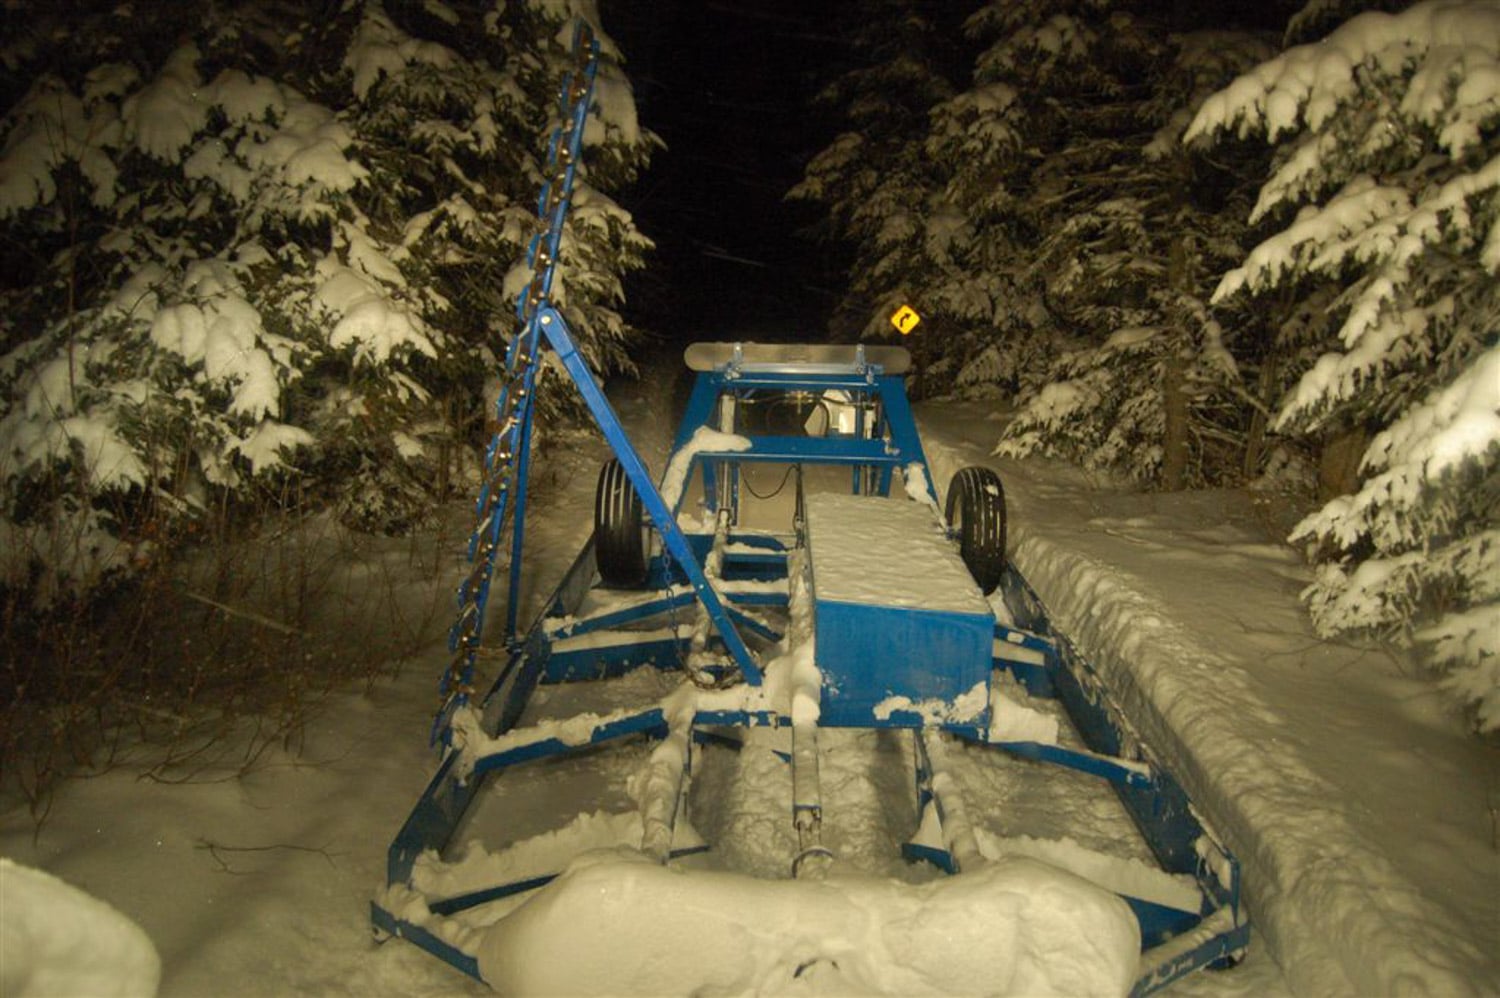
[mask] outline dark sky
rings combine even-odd
[[[836,121],[811,105],[816,91],[843,68],[848,57],[835,16],[840,5],[799,0],[658,0],[607,2],[600,5],[605,27],[624,51],[642,123],[668,143],[639,183],[618,197],[658,245],[648,272],[630,279],[628,316],[639,325],[678,340],[741,338],[821,339],[842,266],[831,247],[820,247],[797,234],[818,217],[812,206],[784,200],[785,192],[800,179],[806,160],[833,137]]]

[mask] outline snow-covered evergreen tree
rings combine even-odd
[[[1500,293],[1500,5],[1477,0],[1429,0],[1396,14],[1366,12],[1344,23],[1318,43],[1296,47],[1253,69],[1204,104],[1186,139],[1233,130],[1280,141],[1275,169],[1263,186],[1252,217],[1276,219],[1284,226],[1220,281],[1214,300],[1290,287],[1309,276],[1337,283],[1335,338],[1278,407],[1275,426],[1285,433],[1316,433],[1342,424],[1372,432],[1357,491],[1334,499],[1295,528],[1294,539],[1306,540],[1321,561],[1316,581],[1306,594],[1320,632],[1371,631],[1418,643],[1455,692],[1474,706],[1480,730],[1500,729],[1500,345],[1497,341]]]
[[[910,0],[864,0],[854,18],[853,47],[862,64],[831,83],[820,97],[842,111],[847,128],[809,162],[804,179],[788,196],[822,203],[828,214],[819,236],[848,243],[856,249],[848,289],[835,310],[832,333],[841,340],[887,333],[889,315],[903,302],[915,305],[929,323],[941,323],[940,309],[922,293],[936,284],[933,267],[941,268],[965,224],[942,195],[942,165],[925,155],[920,144],[927,131],[929,110],[952,92],[941,68],[946,56],[943,39],[928,10]]]
[[[1020,386],[1020,408],[996,451],[1014,455],[1036,452],[1056,453],[1090,467],[1172,487],[1240,472],[1246,416],[1237,398],[1243,374],[1206,305],[1208,266],[1238,258],[1235,227],[1221,225],[1220,196],[1204,200],[1194,188],[1205,184],[1176,142],[1196,101],[1270,50],[1250,36],[1223,30],[1168,35],[1167,26],[1128,3],[1004,4],[987,7],[970,23],[996,35],[975,70],[979,85],[1031,96],[1017,122],[1029,154],[1008,171],[1014,228],[1027,233],[1019,288],[1036,296],[1030,328],[1001,338],[995,352],[1009,352],[1025,368],[1010,374]],[[1207,179],[1225,187],[1222,173]]]
[[[287,2],[205,6],[188,17],[171,5],[112,5],[89,17],[19,1],[6,16],[28,26],[3,53],[7,78],[28,82],[0,121],[0,217],[10,235],[0,323],[0,544],[5,582],[49,592],[89,589],[111,573],[130,569],[221,498],[243,502],[287,482],[327,495],[355,522],[387,530],[416,514],[451,465],[444,452],[480,436],[481,388],[515,326],[511,302],[527,276],[513,268],[530,237],[541,163],[574,13],[591,14],[592,3],[347,0],[311,17],[307,5]],[[590,159],[567,237],[557,296],[596,367],[619,366],[629,331],[616,311],[622,270],[639,264],[648,242],[603,191],[634,176],[655,140],[636,125],[628,82],[608,60],[599,83],[600,108],[589,130]]]

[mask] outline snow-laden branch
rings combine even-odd
[[[1328,424],[1360,424],[1378,431],[1363,458],[1364,483],[1299,523],[1292,538],[1309,541],[1325,560],[1306,595],[1320,631],[1369,630],[1428,643],[1433,663],[1453,672],[1448,686],[1476,705],[1480,728],[1500,727],[1500,642],[1474,624],[1492,619],[1500,591],[1500,512],[1493,503],[1493,479],[1500,470],[1500,351],[1495,345],[1500,249],[1500,4],[1490,0],[1428,0],[1398,14],[1367,13],[1350,20],[1317,44],[1296,47],[1243,75],[1205,103],[1186,134],[1187,141],[1229,130],[1290,139],[1251,216],[1258,220],[1287,205],[1307,202],[1284,229],[1264,241],[1221,280],[1212,300],[1310,281],[1332,290],[1328,345],[1283,400],[1272,425],[1282,432],[1317,430]]]
[[[1316,44],[1298,46],[1244,74],[1224,90],[1206,100],[1184,137],[1185,141],[1235,128],[1241,136],[1263,131],[1274,142],[1282,133],[1305,129],[1318,132],[1343,107],[1362,98],[1361,71],[1400,77],[1415,65],[1400,111],[1441,131],[1443,148],[1457,157],[1478,134],[1479,123],[1495,113],[1500,77],[1495,76],[1500,59],[1500,6],[1469,0],[1429,0],[1398,14],[1370,12],[1355,17]],[[1453,80],[1465,81],[1454,89]]]

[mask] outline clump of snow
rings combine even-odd
[[[401,78],[410,64],[425,64],[440,68],[451,66],[459,59],[453,51],[437,43],[411,37],[397,27],[378,3],[365,6],[362,22],[356,30],[344,59],[343,67],[351,73],[353,92],[363,100],[383,76],[393,79]]]
[[[435,358],[436,352],[430,331],[420,315],[404,305],[393,300],[367,270],[358,270],[340,263],[336,257],[328,256],[319,264],[318,273],[321,280],[314,299],[333,319],[333,327],[329,334],[329,344],[335,348],[353,347],[356,359],[366,363],[383,364],[396,353],[407,350]]]
[[[616,851],[582,857],[564,874],[486,932],[478,954],[481,974],[496,990],[511,994],[863,993],[867,994],[1124,995],[1134,982],[1140,942],[1136,920],[1122,900],[1073,875],[1033,860],[1013,856],[965,874],[916,886],[867,877],[833,875],[822,881],[769,881],[721,872],[682,872]]]
[[[936,510],[938,509],[935,491],[928,477],[925,466],[920,462],[911,462],[902,469],[905,495],[913,501],[927,505]]]
[[[932,726],[954,723],[971,723],[982,718],[991,701],[987,683],[981,682],[949,701],[935,698],[916,699],[903,695],[890,695],[873,706],[872,713],[874,718],[881,721],[889,720],[896,713],[910,713],[921,717],[925,724]]]
[[[988,739],[993,742],[1029,742],[1054,745],[1058,743],[1059,723],[1057,718],[1016,702],[1005,695],[1000,684],[995,682],[991,688],[989,700],[990,716]]]
[[[821,673],[817,666],[815,653],[816,641],[811,635],[789,652],[790,663],[791,695],[790,715],[794,726],[800,727],[816,725],[821,713],[821,697],[823,681]]]
[[[1171,875],[1156,866],[1138,860],[1114,856],[1084,847],[1072,839],[1043,839],[1026,836],[1004,838],[981,829],[976,834],[980,852],[986,859],[995,860],[1008,856],[1027,856],[1068,871],[1114,893],[1137,898],[1182,911],[1197,912],[1202,904],[1202,897],[1195,878],[1187,874]]]
[[[100,109],[81,101],[56,77],[43,76],[34,83],[31,89],[9,112],[10,128],[0,155],[0,218],[8,217],[35,205],[49,204],[57,194],[55,171],[63,162],[73,160],[92,187],[91,199],[97,207],[108,207],[115,202],[118,170],[108,150],[120,142],[122,125],[111,109]]]
[[[660,486],[661,495],[668,509],[675,508],[681,496],[695,456],[703,452],[745,452],[753,446],[749,438],[740,435],[718,431],[706,426],[700,426],[684,447],[678,449],[671,457]]]
[[[47,873],[0,857],[0,992],[12,998],[38,998],[73,995],[97,998],[134,998],[156,994],[161,962],[150,939],[136,924],[113,907]]]
[[[249,461],[253,475],[283,465],[286,451],[315,445],[315,438],[306,430],[270,419],[264,419],[245,436],[232,444],[232,450]]]
[[[126,99],[121,106],[121,114],[127,135],[142,152],[166,162],[174,162],[206,123],[211,107],[198,92],[203,82],[196,69],[200,54],[196,46],[189,44],[178,48],[169,57],[159,77]]]

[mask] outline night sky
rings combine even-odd
[[[629,278],[627,316],[641,327],[680,342],[702,339],[821,339],[843,267],[835,247],[820,246],[799,234],[818,218],[816,206],[784,200],[785,192],[800,180],[807,160],[833,138],[838,123],[831,110],[812,107],[816,91],[849,65],[848,45],[839,39],[838,5],[791,0],[657,0],[601,4],[604,24],[622,48],[643,124],[668,143],[636,186],[617,197],[658,245],[646,272]]]

